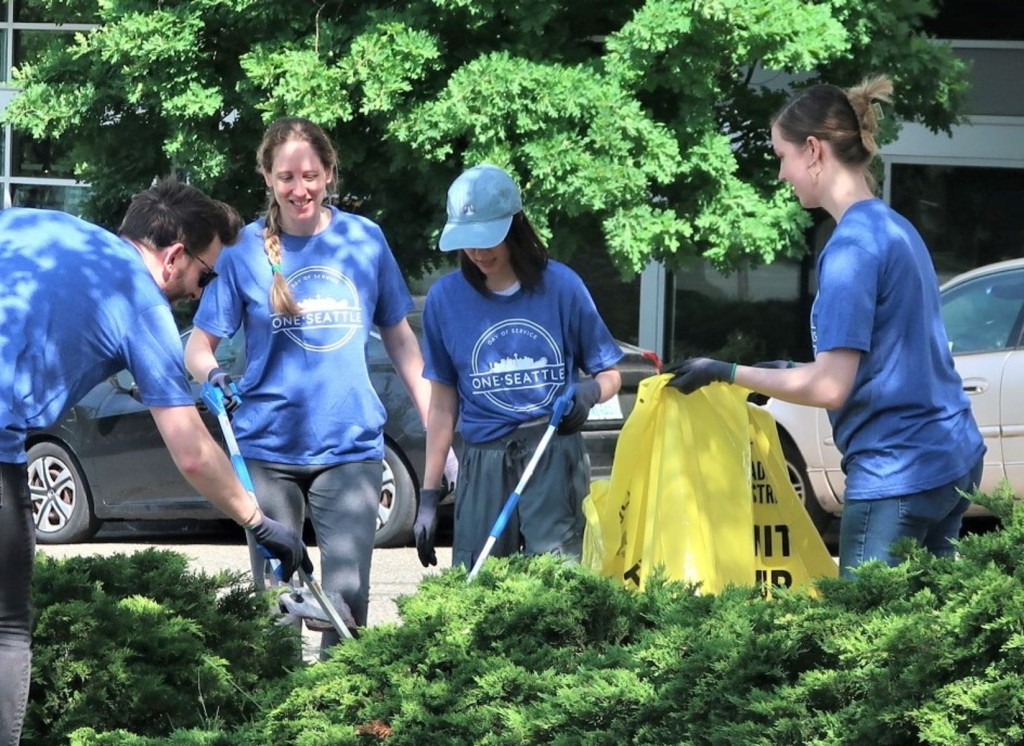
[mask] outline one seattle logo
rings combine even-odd
[[[333,268],[318,266],[303,269],[287,278],[288,286],[301,309],[299,315],[271,314],[272,333],[283,333],[300,346],[311,351],[328,351],[343,346],[363,327],[363,311],[357,291],[351,280]]]
[[[511,319],[499,323],[487,329],[474,346],[472,356],[473,370],[470,379],[474,394],[484,396],[497,407],[510,411],[527,412],[546,408],[565,382],[565,365],[561,348],[547,331],[533,322],[523,319]]]

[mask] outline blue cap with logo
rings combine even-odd
[[[505,240],[515,214],[523,209],[520,190],[510,176],[499,167],[489,164],[480,164],[465,171],[452,184],[448,191],[447,206],[447,220],[439,241],[441,251],[450,251],[462,249],[490,249]]]

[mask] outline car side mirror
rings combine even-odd
[[[109,379],[112,386],[120,392],[129,394],[133,398],[141,402],[141,397],[139,389],[131,372],[126,369],[120,371]]]

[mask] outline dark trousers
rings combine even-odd
[[[589,490],[590,462],[580,434],[561,436],[556,433],[552,437],[522,492],[516,509],[491,551],[490,556],[499,557],[522,553],[527,555],[551,553],[579,562],[582,552],[582,540],[585,521],[582,511],[582,502]],[[464,565],[468,570],[475,563],[504,504],[519,482],[547,427],[545,422],[520,427],[507,436],[483,444],[467,444],[460,457],[459,478],[456,489],[453,543],[453,566]]]
[[[25,464],[0,463],[0,746],[18,746],[28,697],[31,669],[31,629],[32,623],[31,584],[35,547],[35,538],[26,468]]]
[[[260,507],[266,515],[302,533],[307,505],[321,555],[320,584],[328,595],[338,594],[349,607],[357,624],[365,627],[368,611],[370,571],[384,467],[380,461],[361,461],[324,466],[283,464],[251,459],[247,463]],[[266,561],[255,548],[251,535],[247,534],[255,582],[258,588],[264,588],[264,569]],[[321,654],[340,640],[337,631],[331,630],[323,632]]]

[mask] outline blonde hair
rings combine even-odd
[[[294,140],[308,143],[322,162],[327,173],[334,176],[331,182],[337,184],[337,155],[333,145],[324,130],[310,120],[299,117],[286,117],[274,121],[266,132],[256,154],[258,170],[265,175],[272,172],[274,159],[277,149],[285,143]],[[270,301],[273,311],[280,314],[297,315],[301,313],[301,308],[290,291],[282,271],[282,255],[280,209],[272,189],[269,192],[263,233],[264,249],[272,270],[273,280],[270,291]]]

